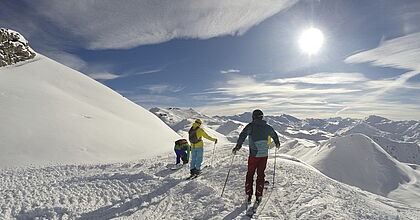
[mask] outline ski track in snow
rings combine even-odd
[[[213,167],[203,168],[203,175],[194,180],[184,180],[190,174],[187,167],[174,171],[166,168],[167,163],[174,163],[174,155],[142,160],[134,162],[98,165],[76,165],[6,169],[0,170],[0,219],[167,219],[249,219],[245,214],[243,185],[246,171],[247,149],[243,149],[235,158],[223,199],[220,195],[231,158],[230,152],[233,145],[227,145],[218,149]],[[338,182],[327,177],[305,164],[288,156],[278,155],[277,161],[276,179],[272,194],[264,208],[257,211],[255,217],[261,219],[420,219],[420,210],[384,197],[378,196]],[[266,179],[272,182],[273,172],[274,149],[266,170]],[[207,147],[205,154],[207,161],[211,160],[212,147]]]

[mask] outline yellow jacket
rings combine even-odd
[[[216,141],[217,139],[210,136],[201,128],[199,127],[196,131],[197,139],[201,140],[197,143],[191,143],[191,147],[194,148],[202,147],[204,146],[202,138],[203,137],[211,141]],[[199,124],[195,123],[193,123],[193,128],[195,128],[199,126]]]

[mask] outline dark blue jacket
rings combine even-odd
[[[268,157],[268,148],[269,148],[268,144],[269,136],[274,139],[275,145],[280,145],[279,139],[277,134],[271,126],[266,123],[266,121],[259,119],[255,119],[244,128],[240,134],[237,143],[241,147],[247,136],[249,136],[249,142],[250,156],[259,157]]]

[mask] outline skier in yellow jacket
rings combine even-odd
[[[191,176],[197,176],[200,174],[201,170],[201,164],[203,160],[203,146],[204,146],[202,138],[204,137],[205,138],[216,143],[217,143],[217,139],[210,136],[199,126],[203,123],[200,119],[196,119],[189,131],[189,139],[191,146],[191,157],[190,168]]]

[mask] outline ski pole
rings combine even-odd
[[[210,165],[212,168],[213,164],[214,156],[215,153],[216,143],[215,141],[212,155],[212,157]]]
[[[275,156],[274,164],[273,179],[273,189],[275,185],[275,175],[276,171],[275,173],[276,169],[276,165],[277,151],[277,146],[275,149],[275,153],[274,158]]]
[[[228,172],[224,185],[222,190],[221,197],[223,197],[223,194],[228,180],[228,176],[229,177],[232,166],[234,159],[235,155],[233,153],[232,158]]]

